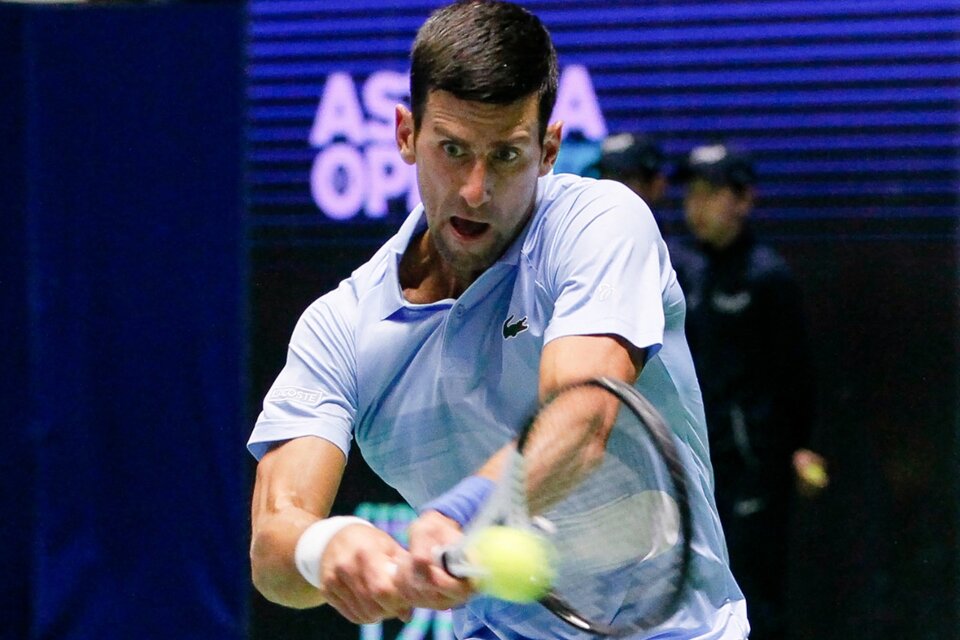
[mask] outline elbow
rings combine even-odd
[[[584,448],[582,456],[582,464],[587,474],[591,473],[598,469],[604,461],[606,450],[606,438],[593,438]]]
[[[278,591],[274,587],[274,583],[269,579],[268,574],[262,571],[258,571],[255,565],[252,565],[252,570],[251,575],[252,579],[252,583],[257,592],[268,601],[275,604],[286,605],[286,603]]]
[[[275,553],[271,551],[275,546],[269,533],[262,532],[254,535],[251,542],[250,553],[251,581],[254,587],[265,599],[273,603],[287,607],[301,609],[318,606],[323,603],[318,590],[308,584],[302,579],[290,560],[291,567]]]
[[[300,609],[308,608],[317,605],[305,603],[301,600],[294,597],[289,589],[285,589],[283,584],[274,578],[269,572],[257,571],[255,568],[252,572],[252,583],[256,590],[269,602],[289,608]]]
[[[278,604],[285,604],[278,588],[277,572],[273,569],[269,554],[264,550],[271,546],[263,533],[252,536],[250,551],[250,563],[252,584],[259,593],[269,601]]]

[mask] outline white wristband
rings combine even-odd
[[[336,516],[317,521],[311,525],[303,532],[298,540],[295,550],[295,563],[299,572],[306,581],[317,588],[321,588],[320,571],[320,561],[327,545],[333,536],[342,529],[353,524],[361,524],[369,526],[374,526],[369,522],[356,516]]]

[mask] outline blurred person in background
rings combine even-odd
[[[615,180],[625,184],[653,208],[663,200],[668,188],[668,177],[665,170],[666,157],[662,149],[656,142],[646,135],[626,132],[609,135],[603,140],[599,162],[599,174],[601,178]]]
[[[754,204],[757,175],[751,157],[720,143],[696,147],[678,166],[673,179],[684,188],[684,213],[694,244],[673,260],[687,303],[686,332],[701,384],[714,470],[717,505],[727,538],[732,569],[746,596],[753,640],[778,640],[786,637],[784,619],[790,508],[795,486],[808,497],[823,489],[828,481],[823,457],[808,448],[813,421],[814,391],[799,287],[785,260],[772,248],[757,240],[749,221]]]
[[[602,141],[599,157],[594,165],[596,177],[617,181],[628,187],[635,193],[651,208],[674,265],[686,263],[690,259],[685,255],[690,250],[686,244],[675,240],[668,231],[661,218],[660,207],[664,202],[669,185],[669,172],[666,155],[659,143],[646,134],[635,132],[622,132],[609,135]]]

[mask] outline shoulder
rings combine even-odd
[[[578,236],[590,230],[595,230],[608,239],[613,233],[626,237],[659,233],[651,211],[641,198],[619,182],[582,177],[569,174],[551,174],[541,179],[536,210],[531,231],[528,237],[528,245],[565,236]]]
[[[313,302],[302,314],[300,324],[312,325],[314,331],[318,331],[323,327],[327,328],[322,333],[328,333],[335,328],[341,331],[349,331],[360,322],[361,309],[381,308],[380,299],[392,290],[387,284],[395,272],[389,268],[391,261],[396,261],[397,257],[393,238],[385,244],[368,260],[357,268],[334,289],[324,294]]]
[[[354,328],[359,316],[356,294],[349,280],[343,280],[337,288],[324,294],[308,306],[301,315],[294,330],[291,341],[291,346],[297,345],[302,347],[316,343],[330,345],[334,342],[348,344],[353,342]]]
[[[551,174],[541,179],[538,201],[538,210],[545,210],[555,214],[559,212],[577,213],[586,212],[594,212],[622,207],[628,210],[651,212],[645,202],[631,190],[620,182],[579,176],[568,174]]]

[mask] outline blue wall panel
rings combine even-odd
[[[0,5],[4,134],[15,134],[2,154],[13,170],[0,175],[5,208],[4,248],[11,248],[17,269],[4,270],[4,311],[14,310],[18,317],[4,325],[5,390],[13,397],[4,416],[3,485],[17,488],[12,498],[2,489],[3,528],[17,528],[16,567],[7,568],[8,548],[3,544],[4,597],[0,601],[0,637],[21,639],[184,638],[244,638],[248,573],[245,559],[247,511],[244,405],[244,331],[242,167],[242,12],[238,6],[35,6]]]
[[[4,511],[0,521],[0,632],[0,638],[27,638],[31,615],[31,563],[25,550],[29,548],[34,520],[32,488],[35,475],[34,449],[27,425],[29,420],[29,398],[23,391],[23,380],[29,364],[29,353],[25,338],[29,326],[26,226],[27,181],[25,164],[26,136],[22,125],[25,120],[26,100],[19,89],[24,85],[25,69],[19,64],[0,64],[0,112],[0,185],[3,196],[0,211],[3,229],[0,233],[0,374],[0,386],[4,409],[0,429],[8,455],[0,456],[0,478],[7,479],[0,484],[0,507]],[[22,60],[24,41],[20,38],[21,20],[19,15],[0,11],[0,60]]]

